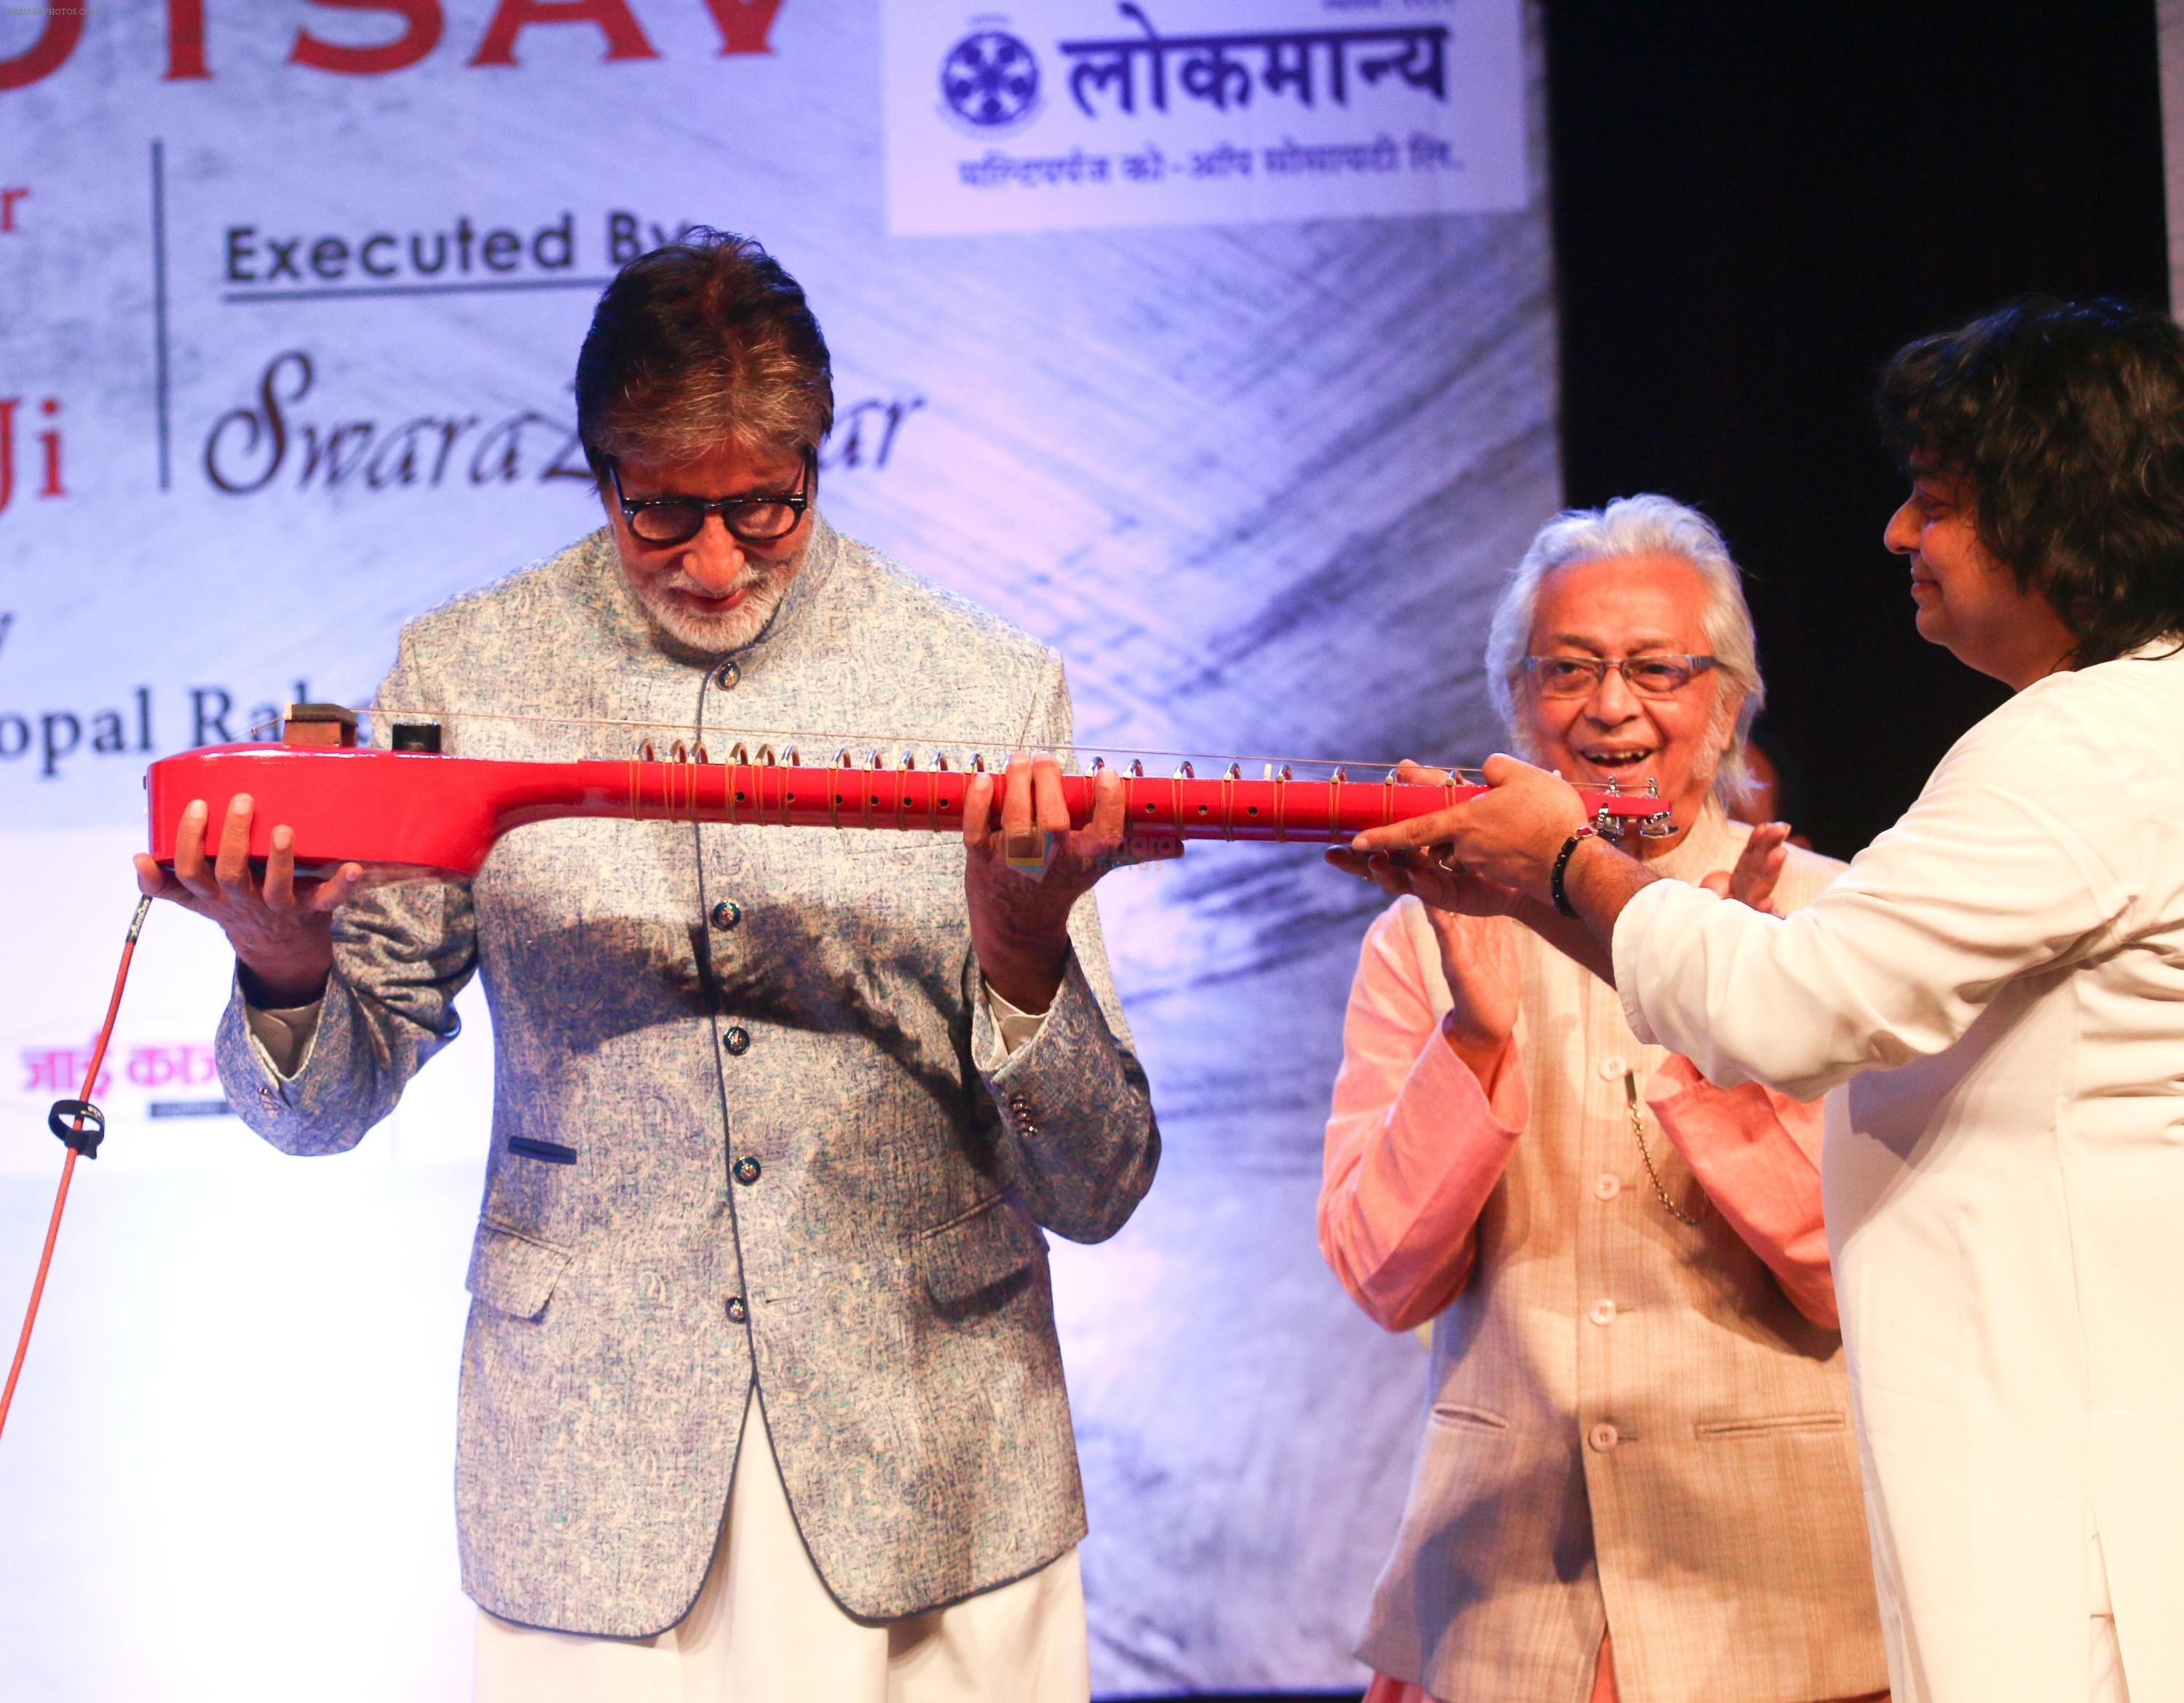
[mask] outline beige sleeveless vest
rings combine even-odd
[[[1518,928],[1524,991],[1516,1034],[1530,1093],[1531,1118],[1479,1221],[1479,1263],[1464,1290],[1434,1324],[1425,1432],[1396,1548],[1379,1582],[1360,1656],[1451,1703],[1571,1703],[1587,1695],[1602,1631],[1612,1625],[1618,1688],[1625,1703],[1797,1703],[1863,1695],[1886,1685],[1838,1334],[1806,1321],[1702,1192],[1649,1111],[1644,1128],[1661,1185],[1696,1227],[1680,1223],[1655,1196],[1630,1123],[1624,1074],[1635,1071],[1641,1094],[1669,1054],[1634,1040],[1613,990]],[[1749,831],[1710,806],[1687,840],[1657,867],[1687,879],[1730,866]],[[1794,849],[1775,901],[1785,912],[1809,902],[1841,866]],[[1405,899],[1410,935],[1437,1012],[1451,1002],[1424,909]]]

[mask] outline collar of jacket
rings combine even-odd
[[[1699,815],[1679,842],[1658,858],[1648,862],[1647,867],[1660,874],[1695,884],[1705,873],[1730,870],[1741,848],[1742,838],[1735,832],[1719,800],[1709,792]]]

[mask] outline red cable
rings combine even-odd
[[[79,1151],[72,1146],[67,1151],[32,1291],[3,1392],[0,1390],[0,1432],[3,1430],[25,1361],[48,1273]],[[105,1018],[98,1036],[79,1098],[86,1103],[91,1100],[116,1021],[126,979],[141,927],[152,902],[148,896],[140,899],[124,945]],[[74,1120],[74,1132],[81,1134],[85,1116],[78,1112]]]

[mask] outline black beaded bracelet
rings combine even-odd
[[[1555,909],[1564,917],[1575,919],[1578,914],[1568,897],[1565,886],[1565,876],[1568,867],[1576,848],[1585,839],[1596,836],[1597,829],[1586,825],[1574,831],[1563,844],[1552,866],[1550,884],[1551,895]]]

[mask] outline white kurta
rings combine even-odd
[[[1829,1090],[1824,1191],[1897,1703],[2072,1703],[2088,1695],[2088,1617],[2112,1606],[2131,1695],[2141,1700],[2184,1698],[2184,656],[2142,656],[2045,679],[2020,693],[1957,743],[1910,811],[1811,907],[1779,921],[1675,882],[1646,887],[1623,913],[1613,943],[1617,979],[1635,1031],[1689,1056],[1718,1084],[1756,1080],[1802,1098]]]

